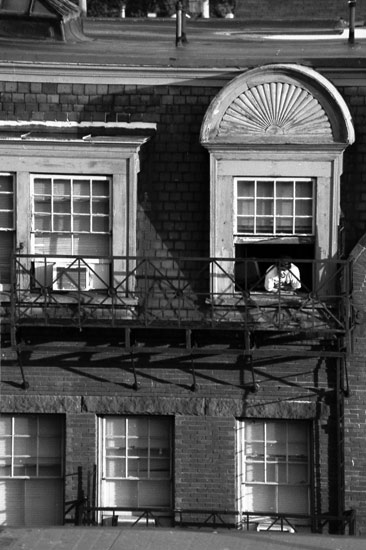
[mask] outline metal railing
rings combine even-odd
[[[116,257],[44,256],[16,254],[13,260],[12,286],[9,295],[11,321],[14,326],[33,324],[40,325],[111,326],[190,328],[242,328],[248,330],[326,331],[347,334],[352,324],[351,279],[351,262],[344,260],[295,260],[301,272],[301,289],[297,291],[266,292],[264,288],[265,270],[275,261],[270,259],[199,258],[177,257],[154,258],[140,257]]]

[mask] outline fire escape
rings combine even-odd
[[[351,263],[346,260],[298,260],[297,264],[307,265],[311,275],[311,287],[304,283],[299,292],[265,293],[263,286],[265,267],[270,260],[247,259],[240,261],[241,276],[238,280],[238,260],[226,258],[184,258],[109,257],[102,259],[109,272],[108,277],[99,269],[101,258],[39,256],[16,253],[13,259],[13,284],[8,302],[1,305],[8,309],[12,346],[16,351],[26,389],[27,385],[22,368],[22,353],[55,348],[54,333],[63,329],[75,329],[76,335],[93,328],[103,333],[103,343],[112,352],[130,356],[134,377],[133,389],[138,391],[139,381],[134,366],[135,355],[171,352],[190,358],[191,390],[196,391],[195,360],[199,355],[235,354],[243,357],[243,363],[252,376],[248,386],[251,392],[257,391],[253,362],[258,358],[268,357],[286,360],[289,354],[286,342],[291,342],[291,357],[332,359],[336,367],[336,384],[338,508],[333,520],[328,515],[323,522],[336,521],[343,532],[346,524],[344,506],[344,461],[343,438],[344,427],[343,402],[348,391],[347,376],[347,357],[351,350],[353,318],[351,296]],[[80,351],[91,353],[99,351],[97,341],[94,346],[86,345]],[[28,338],[28,333],[36,329],[36,338]],[[322,528],[322,519],[318,518],[317,529]],[[52,331],[53,341],[47,339]]]

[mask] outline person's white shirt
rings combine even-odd
[[[269,267],[266,273],[265,277],[265,281],[264,285],[266,290],[270,292],[276,292],[280,290],[286,291],[291,290],[297,290],[301,288],[300,273],[298,267],[290,262],[285,265],[273,265]]]

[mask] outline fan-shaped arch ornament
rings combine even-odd
[[[234,100],[223,115],[218,132],[219,136],[234,134],[279,136],[293,134],[305,136],[317,134],[332,139],[332,129],[327,115],[317,99],[302,87],[286,82],[272,82],[257,85],[244,91]]]

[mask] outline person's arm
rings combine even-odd
[[[301,288],[300,274],[299,270],[297,266],[293,264],[292,263],[290,268],[291,278],[291,286],[293,290],[297,290]]]
[[[276,272],[275,271],[273,267],[272,267],[268,269],[265,276],[265,282],[264,284],[265,288],[268,292],[272,292],[274,289],[274,276]]]

